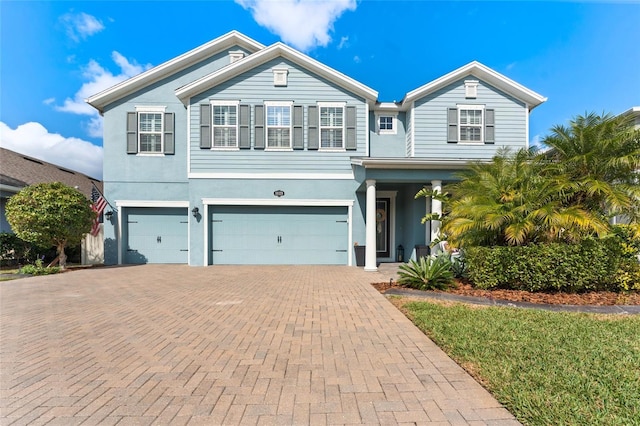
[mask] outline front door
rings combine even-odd
[[[391,198],[376,198],[376,239],[377,257],[382,258],[386,258],[390,257],[390,214]]]

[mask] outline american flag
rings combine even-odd
[[[98,190],[94,187],[92,188],[91,197],[92,203],[91,207],[94,212],[96,212],[96,218],[95,218],[90,232],[92,236],[98,236],[100,229],[100,216],[108,204],[106,200]]]

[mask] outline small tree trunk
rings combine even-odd
[[[67,257],[64,251],[65,246],[66,245],[62,244],[57,247],[57,248],[59,260],[59,264],[62,271],[66,269],[66,261]]]

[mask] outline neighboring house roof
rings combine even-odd
[[[10,192],[17,192],[24,187],[35,184],[49,182],[60,182],[71,187],[77,187],[77,189],[90,199],[91,195],[92,184],[95,184],[98,189],[102,192],[102,182],[92,178],[79,172],[74,171],[37,159],[4,148],[0,148],[0,170],[3,172],[0,176],[0,189]]]
[[[280,57],[287,59],[353,93],[363,97],[371,104],[375,104],[378,92],[349,77],[282,43],[278,42],[258,52],[248,56],[234,63],[184,86],[179,88],[175,92],[176,96],[186,105],[189,98],[236,76],[252,69],[273,59]]]
[[[86,99],[86,102],[93,106],[102,113],[104,107],[112,102],[154,83],[170,75],[182,70],[233,46],[240,46],[246,49],[250,52],[255,52],[264,48],[264,45],[234,30],[179,56],[129,79],[122,82]]]
[[[534,108],[547,100],[547,98],[535,92],[530,90],[516,82],[497,72],[476,61],[474,61],[412,91],[407,93],[401,103],[403,106],[407,106],[414,101],[430,94],[460,79],[471,75],[484,81],[526,103],[530,111]]]

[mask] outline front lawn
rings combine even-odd
[[[592,425],[640,425],[640,316],[603,316],[505,308],[481,308],[458,304],[439,304],[428,302],[404,302],[395,300],[418,327],[422,330],[457,362],[473,374],[502,403],[523,423],[532,425],[563,424]]]

